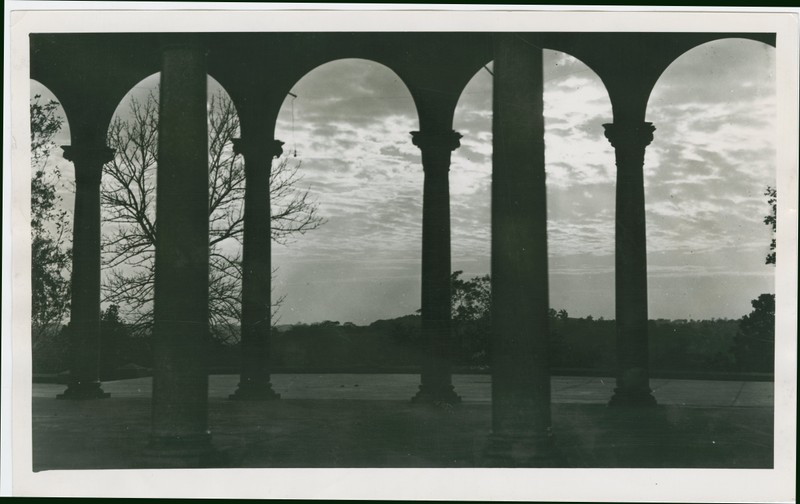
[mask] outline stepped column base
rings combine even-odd
[[[243,381],[238,384],[237,390],[233,394],[229,395],[229,400],[254,401],[276,400],[281,398],[280,394],[276,393],[269,382],[263,383],[259,383],[248,381]]]
[[[67,388],[63,393],[56,396],[57,399],[70,400],[83,400],[104,399],[110,397],[110,393],[104,392],[99,381],[94,381],[90,382],[74,382],[69,384]]]

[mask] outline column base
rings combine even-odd
[[[63,393],[56,396],[56,399],[75,400],[81,400],[104,399],[110,397],[110,393],[104,392],[99,381],[95,381],[91,382],[73,382],[69,384],[67,388]]]
[[[416,395],[411,399],[412,403],[419,404],[432,404],[436,405],[441,404],[458,404],[462,401],[461,397],[456,394],[452,385],[448,385],[440,387],[432,387],[424,385],[420,385],[419,389]]]
[[[228,396],[230,400],[255,401],[276,400],[281,398],[280,394],[276,393],[269,382],[263,383],[256,383],[243,381],[239,383],[237,390],[232,394]]]
[[[185,436],[159,436],[151,435],[149,442],[139,460],[140,467],[145,468],[211,468],[227,466],[227,457],[212,446],[210,433]]]
[[[615,407],[655,407],[657,402],[650,389],[627,389],[618,387],[614,389],[614,394],[609,401],[608,406]]]
[[[566,467],[563,458],[556,448],[552,434],[548,432],[541,434],[490,434],[481,465],[485,467],[547,467],[551,468]]]

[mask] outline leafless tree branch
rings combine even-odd
[[[148,331],[152,325],[153,292],[156,231],[155,207],[158,136],[158,93],[152,92],[143,101],[132,100],[124,120],[117,117],[108,131],[108,143],[116,152],[114,159],[105,166],[101,195],[104,223],[112,229],[104,234],[102,245],[103,260],[108,272],[104,284],[104,301],[121,306],[121,312],[137,331]],[[208,121],[209,145],[209,218],[210,270],[209,281],[210,325],[215,336],[225,342],[239,333],[235,328],[239,322],[241,309],[241,256],[236,247],[242,241],[244,210],[245,173],[243,159],[234,153],[232,140],[239,135],[239,121],[234,105],[222,91],[210,98]],[[278,243],[287,243],[293,236],[315,229],[325,222],[318,213],[318,205],[309,195],[308,190],[297,190],[301,179],[298,173],[299,167],[283,159],[273,164],[270,175],[271,239]],[[277,320],[277,311],[284,298],[280,298],[273,303],[273,320]]]

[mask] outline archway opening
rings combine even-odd
[[[70,291],[69,274],[71,263],[74,171],[71,164],[63,158],[61,145],[69,145],[70,134],[68,121],[63,108],[55,95],[43,83],[30,79],[31,172],[31,212],[30,216],[31,232],[31,334],[32,368],[34,373],[58,373],[68,368],[67,354],[68,342],[65,333],[61,330],[69,315]]]
[[[559,318],[613,318],[614,258],[615,175],[613,150],[604,137],[602,124],[611,120],[611,105],[604,86],[598,76],[581,61],[563,52],[544,49],[543,56],[548,229],[550,305]],[[490,252],[492,122],[492,67],[491,63],[478,71],[463,91],[455,113],[453,128],[463,134],[462,146],[453,153],[450,179],[451,195],[453,270],[463,270],[462,279],[478,279],[489,273]],[[590,345],[582,361],[578,362],[581,345],[573,342],[571,351],[553,356],[556,365],[593,365]],[[553,324],[554,340],[577,335],[576,331],[561,330]],[[613,326],[606,331],[613,339]],[[598,341],[595,346],[612,345]]]
[[[653,317],[685,318],[736,317],[749,310],[749,301],[755,294],[772,290],[772,269],[764,264],[772,231],[762,222],[768,210],[764,193],[768,186],[775,186],[775,124],[776,110],[774,49],[759,42],[737,39],[709,42],[689,51],[673,62],[656,84],[649,100],[648,118],[657,128],[652,144],[648,147],[645,168],[651,310]]]
[[[273,246],[273,265],[276,269],[276,293],[284,298],[279,314],[280,325],[303,323],[369,324],[379,319],[387,319],[412,314],[419,308],[422,189],[423,175],[418,149],[411,143],[410,132],[419,128],[414,102],[406,86],[394,72],[379,63],[360,59],[341,59],[318,66],[297,82],[285,99],[278,118],[275,137],[285,142],[283,158],[274,163],[285,162],[297,169],[302,180],[298,186],[308,190],[308,199],[318,205],[318,214],[325,222],[312,232],[292,235],[286,243]]]
[[[108,146],[115,150],[114,159],[105,165],[101,186],[102,219],[103,303],[107,317],[109,306],[117,305],[119,318],[125,322],[134,334],[149,334],[152,324],[155,253],[156,201],[158,158],[158,126],[160,73],[155,73],[137,83],[119,103],[110,124],[107,137]],[[215,341],[231,343],[238,340],[241,294],[241,247],[244,190],[245,186],[243,160],[233,152],[232,139],[239,136],[239,119],[233,104],[225,89],[209,75],[207,85],[209,185],[209,243],[210,247],[209,296],[210,327]]]
[[[40,182],[54,188],[53,202],[55,206],[54,211],[72,213],[74,204],[74,197],[72,185],[74,181],[74,170],[72,164],[64,159],[61,145],[70,145],[70,126],[64,109],[56,95],[42,83],[31,78],[30,100],[31,122],[32,177],[36,178],[39,171]],[[65,240],[71,242],[71,234],[66,232]],[[36,205],[37,201],[31,202]]]
[[[670,65],[654,87],[648,105],[648,119],[657,127],[652,144],[647,149],[645,168],[650,318],[689,321],[701,332],[690,341],[673,341],[680,362],[725,368],[737,367],[734,344],[739,318],[752,311],[751,302],[763,293],[774,293],[774,270],[765,262],[773,232],[763,219],[772,212],[765,192],[776,184],[776,105],[774,48],[763,43],[740,39],[724,39],[703,44],[685,53]]]

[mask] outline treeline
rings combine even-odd
[[[413,371],[417,369],[426,350],[418,314],[378,321],[366,326],[331,321],[274,328],[271,340],[271,365],[275,370],[296,371]],[[648,327],[652,370],[674,372],[773,372],[774,339],[747,337],[747,329],[755,323],[763,325],[763,320],[753,320],[752,314],[740,320],[701,320],[681,321],[651,320]],[[616,328],[614,320],[569,317],[566,312],[552,310],[549,324],[551,361],[552,367],[602,373],[614,372],[616,359]],[[122,378],[144,374],[152,367],[152,347],[150,334],[133,334],[121,320],[114,306],[104,312],[102,322],[101,379]],[[472,320],[455,320],[453,330],[453,363],[461,371],[488,371],[491,361],[491,345],[488,320],[479,318]],[[52,330],[47,338],[39,337],[40,344],[33,352],[33,373],[58,373],[68,369],[68,338],[66,328]],[[209,356],[212,373],[235,373],[240,361],[238,338],[232,333],[228,338],[211,339]]]
[[[691,321],[651,320],[648,324],[650,363],[652,371],[689,372],[773,372],[774,343],[766,339],[755,344],[740,329],[741,320],[716,319]],[[600,371],[614,371],[616,364],[616,322],[612,320],[585,318],[573,318],[551,312],[549,327],[550,362],[552,367]],[[483,321],[455,323],[453,360],[456,365],[477,369],[488,369],[491,362],[491,343],[487,324]],[[422,338],[418,330],[412,330],[406,325],[395,325],[391,335],[405,344],[421,348]]]

